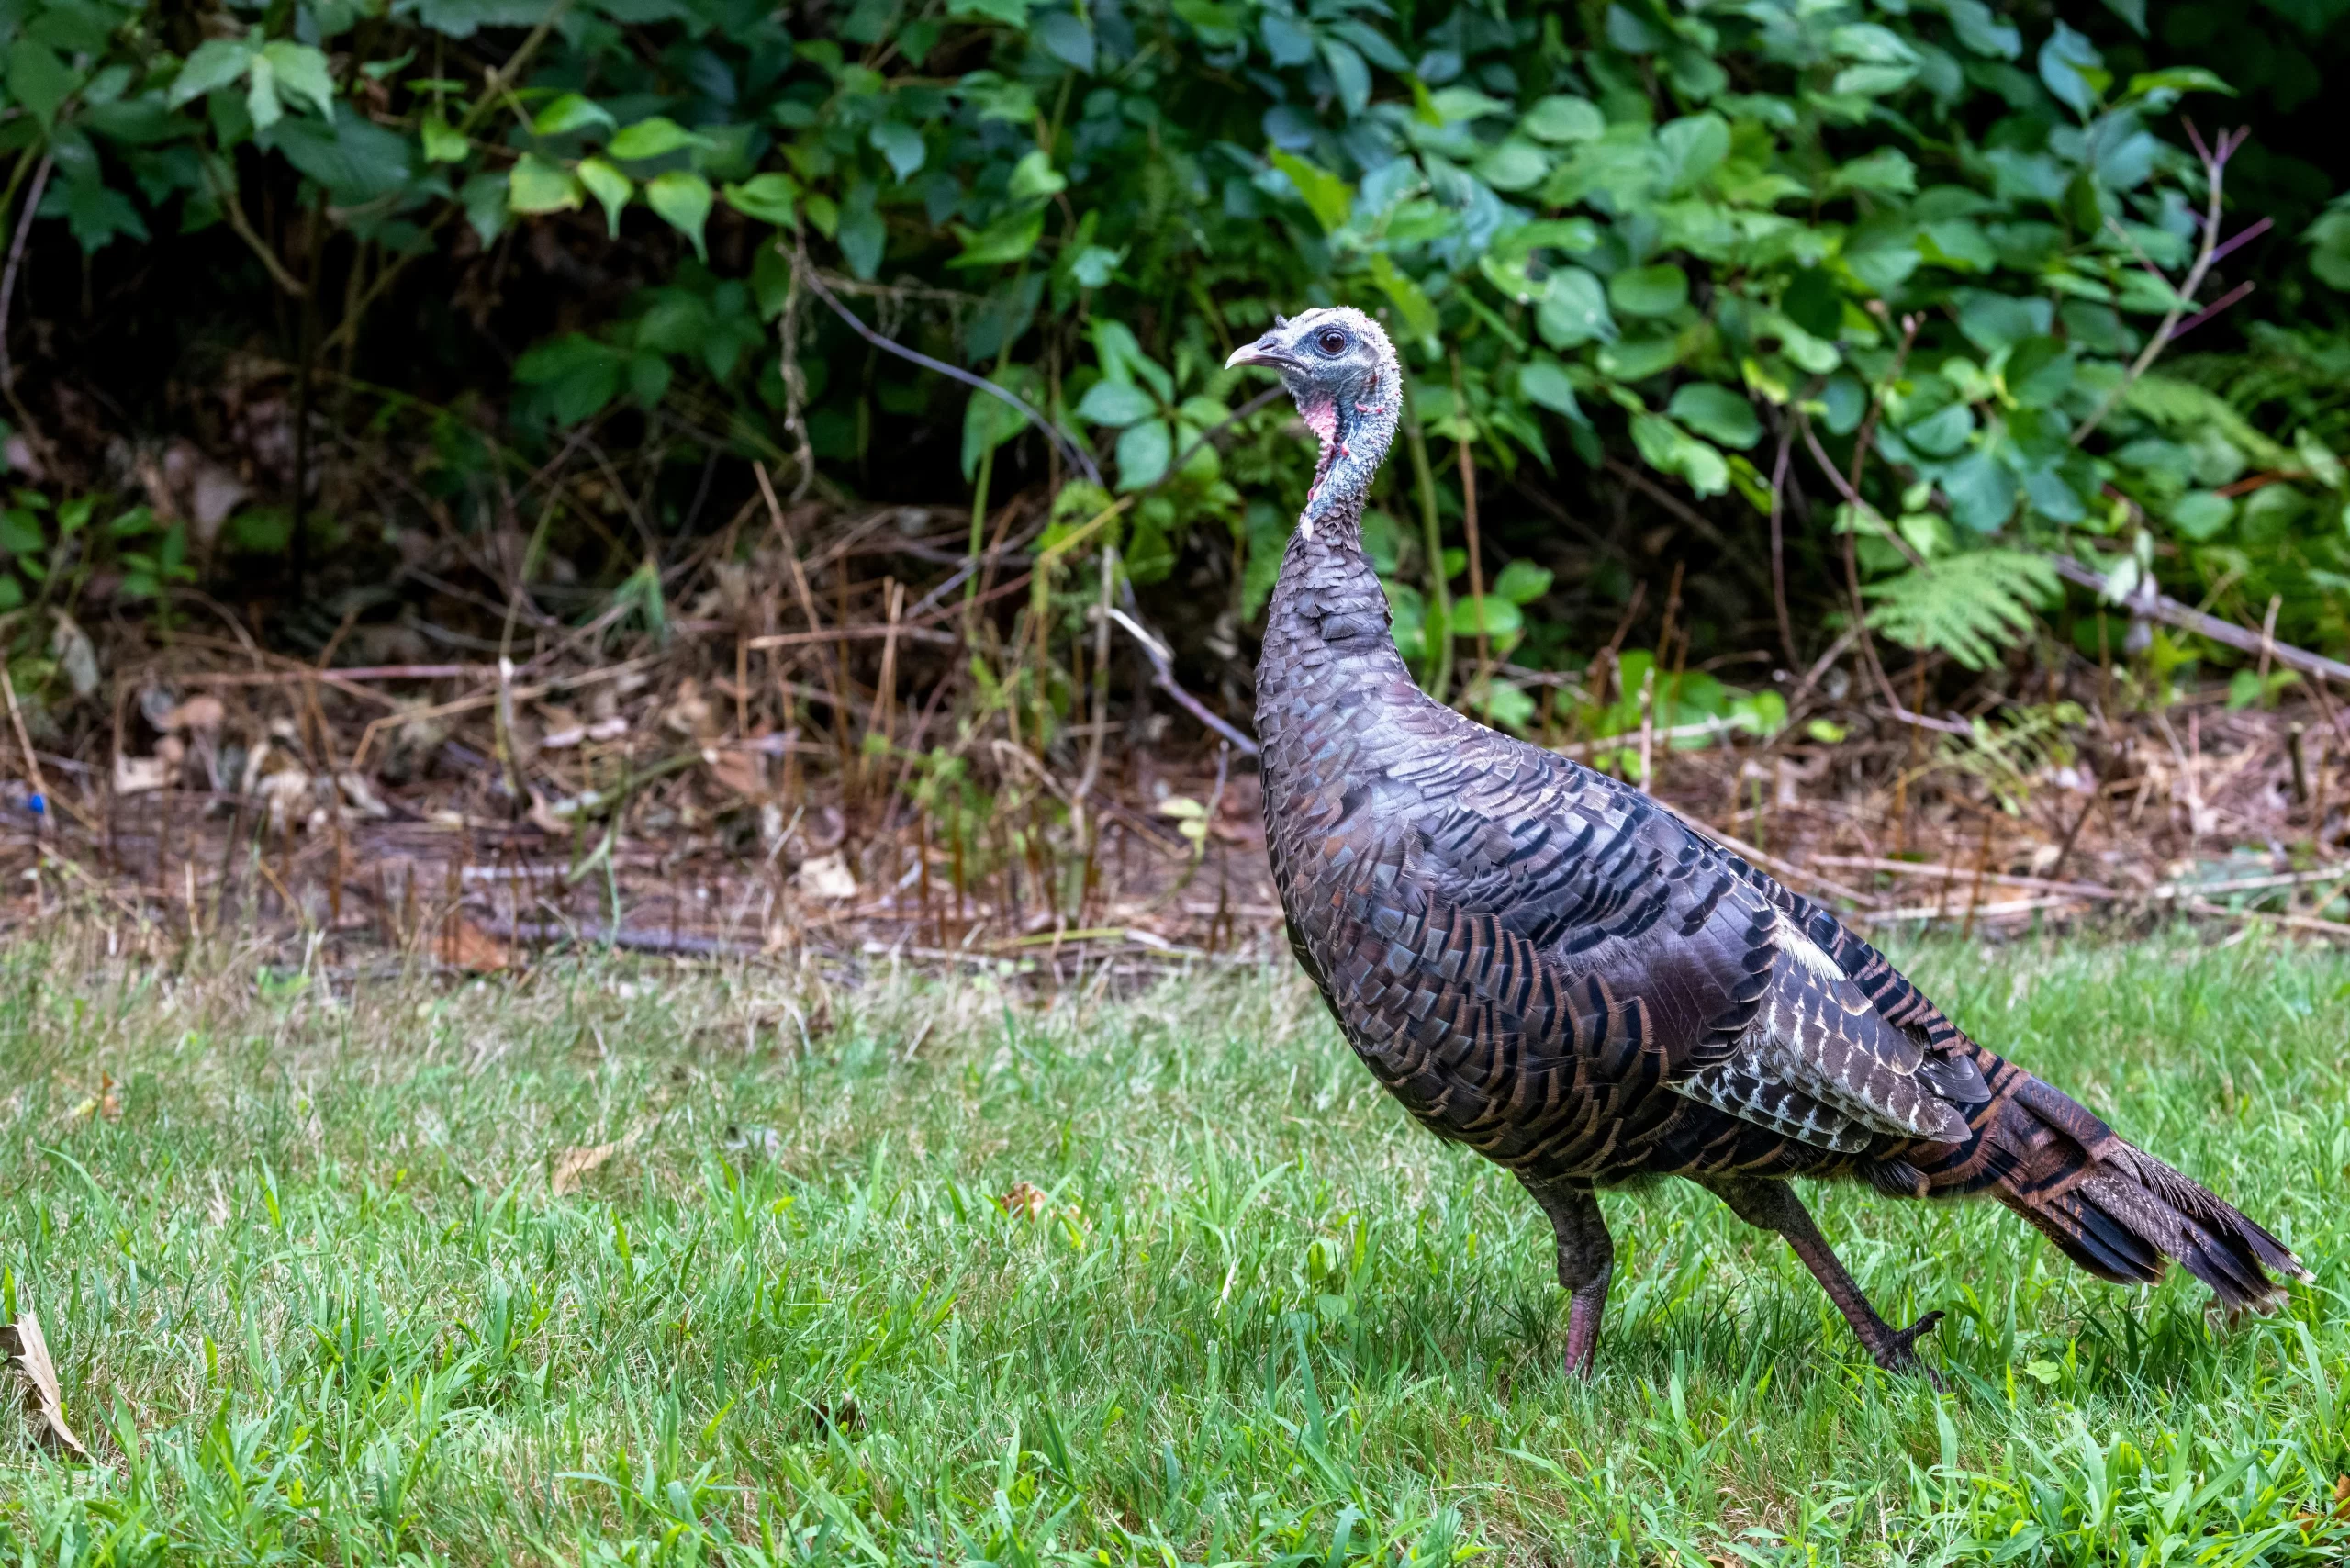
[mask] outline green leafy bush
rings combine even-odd
[[[1034,439],[1000,404],[872,353],[795,286],[792,257],[873,290],[849,301],[925,351],[1015,387],[1100,452],[1115,489],[1140,496],[1119,527],[1125,568],[1146,585],[1203,549],[1227,562],[1233,610],[1254,613],[1304,477],[1277,408],[1219,444],[1237,394],[1224,354],[1278,308],[1340,299],[1382,310],[1417,374],[1416,421],[1382,500],[1400,637],[1433,672],[1459,636],[1561,657],[1538,632],[1552,580],[1494,548],[1486,584],[1463,581],[1451,446],[1483,474],[1579,494],[1609,461],[1637,465],[1749,541],[1788,478],[1841,510],[1861,592],[1846,593],[1829,543],[1804,591],[1898,643],[1988,665],[2054,599],[2039,551],[2101,559],[2120,593],[2152,562],[2287,600],[2277,634],[2327,641],[2350,577],[2338,418],[2258,430],[2212,373],[2140,374],[2148,343],[2212,303],[2175,287],[2207,243],[2214,162],[2189,154],[2176,115],[2189,94],[2222,107],[2229,84],[2199,66],[2126,70],[2074,22],[1953,0],[1881,7],[1755,0],[1673,7],[1644,0],[1537,9],[1349,0],[956,0],[777,10],[733,0],[304,0],[196,14],[92,0],[28,0],[1,17],[12,182],[92,252],[228,223],[289,292],[295,263],[247,208],[277,189],[382,262],[342,302],[349,330],[405,263],[531,230],[643,252],[642,285],[520,353],[508,417],[544,442],[620,409],[677,406],[736,451],[785,460],[798,417],[819,463],[869,454],[875,412],[961,431],[931,484],[986,486],[997,452]],[[2300,252],[2318,290],[2350,277],[2340,203],[2317,218]]]

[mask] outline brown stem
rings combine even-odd
[[[2215,262],[2245,236],[2222,247],[2219,241],[2225,167],[2232,155],[2250,138],[2249,127],[2221,134],[2215,145],[2207,146],[2190,120],[2185,123],[2207,177],[2207,198],[2202,238],[2196,259],[2177,294],[2177,302],[2165,316],[2156,331],[2120,381],[2107,394],[2070,438],[2073,445],[2082,444],[2182,330],[2180,323]],[[2241,290],[2230,299],[2196,317],[2197,325],[2245,292]]]
[[[1772,580],[1774,607],[1784,648],[1791,669],[1801,662],[1793,631],[1786,592],[1784,546],[1785,487],[1790,458],[1794,426],[1783,423],[1771,484],[1770,530]]]
[[[1475,468],[1466,431],[1466,402],[1460,355],[1455,352],[1452,356],[1454,417],[1461,431],[1456,436],[1456,453],[1462,486],[1463,517],[1471,591],[1479,611],[1476,634],[1477,669],[1472,688],[1490,709],[1490,693],[1485,689],[1492,672],[1492,657],[1482,564]]]

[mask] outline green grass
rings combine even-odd
[[[1929,946],[1905,955],[1961,1019],[2273,1226],[2320,1275],[2288,1316],[2221,1332],[2191,1280],[2133,1292],[2088,1280],[1996,1205],[1923,1207],[1847,1188],[1817,1194],[1821,1222],[1888,1317],[1950,1309],[1928,1351],[1952,1372],[1950,1394],[1876,1372],[1786,1251],[1682,1182],[1605,1198],[1622,1250],[1595,1382],[1566,1380],[1547,1226],[1512,1181],[1412,1126],[1354,1061],[1302,981],[1285,972],[1200,974],[1125,999],[878,976],[854,991],[785,971],[582,963],[509,983],[140,978],[24,945],[0,959],[0,1256],[17,1301],[40,1312],[95,1469],[62,1464],[0,1428],[0,1543],[14,1562],[946,1562],[1495,1560],[1592,1562],[2339,1562],[2344,1533],[2313,1521],[2344,1468],[2350,1338],[2338,1290],[2350,1133],[2344,1054],[2350,961],[2254,944],[2207,953],[2185,939],[2138,946]],[[561,1150],[621,1143],[572,1193],[550,1190]],[[1005,1214],[992,1199],[1025,1181],[1049,1194],[1045,1219]],[[73,1113],[106,1072],[119,1081],[120,1119]]]

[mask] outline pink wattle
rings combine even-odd
[[[1301,418],[1311,431],[1326,445],[1335,439],[1337,425],[1336,402],[1326,397],[1300,407]]]

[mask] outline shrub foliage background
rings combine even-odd
[[[291,375],[295,444],[207,568],[284,605],[384,578],[390,532],[307,474],[356,432],[412,436],[415,500],[464,531],[499,526],[503,473],[583,442],[646,453],[661,475],[636,532],[564,540],[588,581],[611,589],[716,517],[711,484],[749,494],[748,457],[830,494],[964,507],[1063,478],[1047,446],[996,402],[871,349],[794,284],[790,254],[853,285],[848,302],[912,347],[988,374],[1046,409],[1138,502],[1102,534],[1194,659],[1239,670],[1309,456],[1274,408],[1200,445],[1253,388],[1219,366],[1275,309],[1340,299],[1382,311],[1416,373],[1415,419],[1373,522],[1405,647],[1438,680],[1474,633],[1520,666],[1576,666],[1676,556],[1695,646],[1811,656],[1857,601],[1884,642],[1988,668],[2050,623],[2093,654],[2107,634],[2083,595],[2066,613],[2047,551],[2091,562],[2121,594],[2148,577],[2257,625],[2275,599],[2278,637],[2339,648],[2350,577],[2342,307],[2350,264],[2337,139],[2317,133],[2339,4],[1994,6],[1978,0],[1445,6],[1379,0],[867,0],[767,8],[745,0],[298,0],[212,7],[16,0],[1,10],[9,233],[26,241],[6,380],[21,455],[46,481],[9,513],[0,598],[54,594],[51,573],[110,565],[126,602],[196,573],[180,528],[129,505],[139,442],[204,420],[201,388],[255,351]],[[2222,234],[2274,219],[2181,299],[2211,195],[2188,126],[2253,128],[2228,174]],[[2248,283],[2257,287],[2133,376],[2151,337]],[[1470,694],[1501,721],[1527,722],[1535,702],[1505,679]],[[1790,612],[1781,620],[1769,566],[1775,479]],[[1476,571],[1466,559],[1464,476],[1476,474],[1483,531]],[[2162,673],[2197,651],[2156,645]]]

